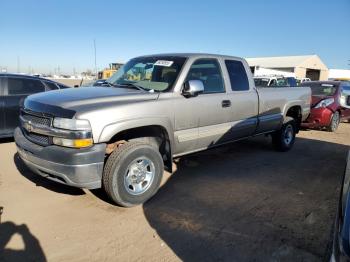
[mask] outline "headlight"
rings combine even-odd
[[[53,122],[53,126],[57,128],[65,129],[70,130],[91,130],[91,126],[88,120],[73,119],[61,118],[56,117]]]
[[[93,141],[92,138],[82,139],[69,139],[57,137],[53,137],[53,144],[55,144],[61,146],[76,148],[80,148],[89,147],[93,145]]]
[[[53,137],[53,144],[61,146],[76,148],[80,148],[89,147],[93,145],[93,141],[91,133],[91,126],[88,120],[72,119],[60,118],[56,117],[58,118],[54,118],[53,125],[56,128],[67,130],[70,130],[65,132],[70,132],[70,136],[68,137],[65,135],[61,137],[58,135]]]
[[[326,98],[328,99],[321,100],[315,107],[315,108],[319,108],[323,107],[324,108],[334,103],[335,99],[334,101],[334,98]]]

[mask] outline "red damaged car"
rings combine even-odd
[[[312,93],[311,110],[309,116],[303,124],[302,122],[302,127],[309,128],[326,128],[328,131],[332,132],[336,131],[340,122],[344,120],[350,120],[350,82],[332,81],[312,81],[310,82],[305,82],[300,85],[305,86],[310,86]]]

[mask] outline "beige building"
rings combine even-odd
[[[293,56],[271,57],[247,58],[246,59],[253,73],[257,67],[267,68],[287,72],[294,73],[296,78],[309,78],[312,80],[328,80],[329,69],[327,67],[317,55],[307,55],[305,56]]]

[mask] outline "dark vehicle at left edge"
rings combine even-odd
[[[34,76],[24,75],[20,74],[0,73],[0,138],[13,137],[13,133],[15,128],[19,125],[20,105],[28,95],[53,90],[70,88],[68,86],[46,79]]]

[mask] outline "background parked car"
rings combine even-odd
[[[296,80],[299,87],[302,83],[311,81],[311,79],[309,78],[296,78]]]
[[[340,121],[346,120],[350,120],[350,82],[332,81],[309,81],[301,84],[301,86],[310,86],[312,93],[312,99],[310,116],[306,120],[302,125],[303,127],[310,128],[325,128],[329,131],[333,132],[337,130]]]
[[[36,93],[53,90],[62,89],[68,88],[68,86],[46,79],[32,76],[14,74],[0,73],[0,137],[12,137],[14,129],[19,125],[19,115],[20,105],[25,98],[29,95]]]
[[[293,77],[286,77],[282,76],[278,77],[274,76],[265,76],[261,77],[254,77],[255,86],[258,87],[296,87],[297,85],[297,80]]]

